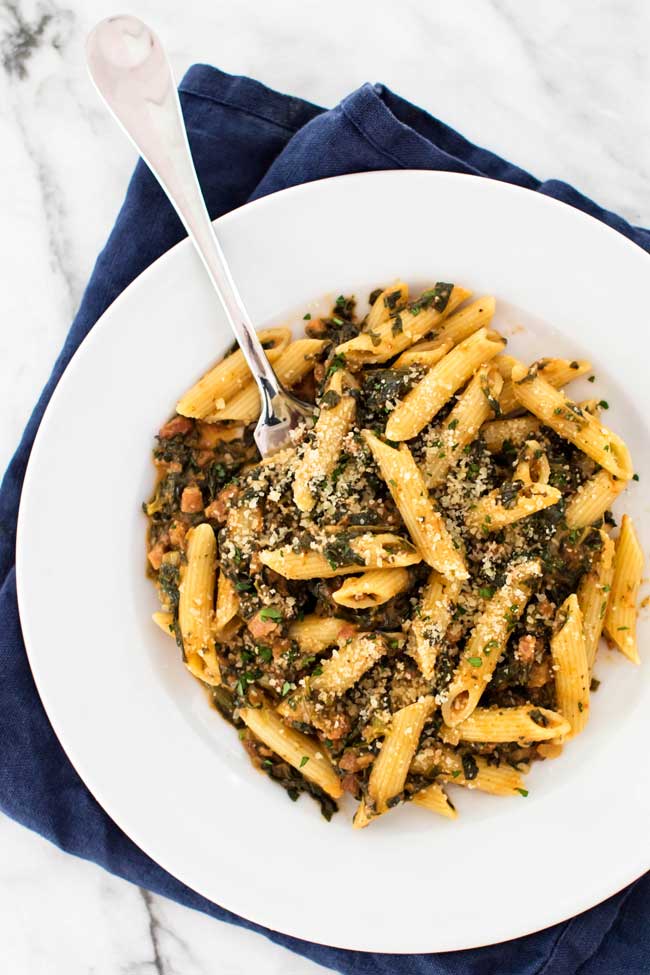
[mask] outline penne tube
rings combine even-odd
[[[408,571],[405,567],[385,570],[371,570],[357,577],[348,578],[339,589],[332,593],[332,598],[337,604],[354,609],[362,609],[382,605],[410,586],[410,576]]]
[[[631,518],[627,515],[623,515],[619,536],[616,541],[612,587],[605,615],[604,627],[608,636],[623,654],[634,663],[640,663],[636,635],[637,613],[636,603],[644,564],[644,557]]]
[[[436,364],[430,359],[425,361],[422,357],[431,353],[440,354],[445,354],[456,345],[468,338],[481,328],[487,328],[492,320],[496,307],[495,299],[491,296],[484,296],[452,314],[441,325],[434,338],[422,340],[413,345],[404,352],[395,363],[395,367],[405,366],[420,362],[426,364]]]
[[[537,441],[527,440],[511,481],[490,492],[479,500],[468,516],[468,523],[485,534],[495,531],[553,505],[561,500],[561,492],[548,484],[550,468],[546,455]]]
[[[417,302],[371,331],[366,330],[354,338],[338,346],[336,350],[336,354],[344,356],[350,368],[360,367],[365,363],[382,363],[402,352],[425,335],[439,328],[442,321],[454,311],[471,293],[459,286],[440,283],[418,297]]]
[[[230,621],[236,616],[239,611],[239,598],[231,580],[220,570],[218,579],[216,604],[215,613],[215,629],[218,631],[223,630]]]
[[[216,575],[216,539],[212,527],[206,522],[195,527],[188,533],[186,551],[187,563],[182,569],[179,590],[178,621],[182,639],[186,664],[193,674],[205,682],[215,686],[221,683],[219,665],[216,656],[213,632],[214,594]]]
[[[444,721],[450,727],[455,727],[471,715],[478,703],[507,644],[511,632],[523,612],[532,592],[531,585],[534,578],[543,574],[540,560],[527,560],[514,565],[508,572],[505,583],[487,603],[464,649],[462,657],[446,693],[446,698],[441,708]]]
[[[592,398],[584,400],[578,402],[578,406],[583,410],[599,418],[602,408],[602,401],[595,398]]]
[[[309,680],[309,695],[324,702],[340,696],[356,684],[366,671],[370,669],[388,650],[387,638],[379,633],[362,633],[350,639],[333,652],[331,657],[320,662],[321,673]]]
[[[307,654],[317,654],[328,648],[337,644],[341,638],[348,638],[356,633],[357,627],[345,620],[335,617],[324,617],[311,614],[306,616],[301,620],[295,621],[290,624],[288,634],[289,638],[297,643],[302,653]]]
[[[498,796],[521,794],[527,794],[524,788],[521,773],[511,766],[504,763],[497,765],[490,765],[485,758],[473,755],[474,763],[471,767],[475,773],[472,778],[467,778],[467,770],[460,753],[446,746],[426,747],[417,752],[411,764],[410,774],[420,776],[434,776],[441,781]]]
[[[241,349],[237,349],[234,353],[226,357],[201,378],[177,403],[177,413],[189,417],[203,419],[214,413],[252,380],[251,374]],[[261,343],[266,346],[266,355],[270,362],[276,362],[288,345],[291,337],[290,329],[285,328],[265,329],[257,333]]]
[[[585,360],[573,360],[554,358],[544,358],[533,364],[531,368],[536,368],[539,375],[555,388],[560,388],[591,371],[591,363]],[[512,357],[504,355],[501,371],[505,381],[500,400],[501,414],[506,415],[521,408],[515,393],[514,384],[511,379],[512,368],[520,363]]]
[[[359,573],[363,569],[388,569],[412,565],[421,561],[420,555],[409,541],[391,533],[383,533],[377,534],[367,533],[351,538],[348,547],[351,561],[338,563],[338,557],[328,557],[327,550],[323,553],[310,550],[305,552],[295,552],[290,545],[273,550],[262,550],[259,554],[260,561],[287,579],[333,578],[337,576]]]
[[[440,344],[436,349],[425,349],[415,346],[403,352],[393,364],[392,368],[407,368],[414,365],[418,365],[423,367],[429,369],[439,362],[453,347],[451,341]],[[421,346],[427,343],[420,343]]]
[[[500,419],[485,423],[481,429],[481,435],[490,453],[500,453],[504,448],[506,442],[512,446],[517,448],[523,445],[525,441],[537,434],[541,427],[540,421],[534,416],[529,415],[507,419]]]
[[[363,331],[372,332],[404,308],[408,301],[409,289],[407,284],[399,280],[394,284],[383,290],[378,296],[372,305],[368,313]]]
[[[281,354],[272,360],[275,373],[281,384],[289,388],[295,385],[313,370],[316,360],[327,344],[326,340],[306,338],[294,341],[281,351]],[[257,384],[252,380],[229,399],[221,408],[214,411],[205,418],[210,422],[215,422],[228,420],[237,421],[247,424],[255,421],[260,415],[260,402]]]
[[[566,524],[569,529],[573,529],[586,527],[601,519],[621,492],[625,489],[626,481],[614,477],[605,470],[600,470],[580,487],[567,505],[565,513]]]
[[[302,512],[312,511],[316,502],[314,491],[317,485],[328,477],[336,466],[344,439],[352,427],[356,411],[356,402],[352,393],[358,386],[351,375],[344,370],[336,370],[329,379],[326,390],[320,402],[320,412],[312,434],[313,440],[305,447],[303,455],[298,460],[294,475],[293,496],[295,504]]]
[[[571,730],[565,737],[569,740],[583,730],[588,720],[590,703],[589,676],[582,615],[576,594],[572,594],[565,601],[556,614],[556,631],[551,640],[551,651],[555,675],[556,695],[558,710],[570,722]]]
[[[404,521],[413,542],[423,560],[446,577],[464,579],[468,574],[461,554],[455,547],[442,515],[437,509],[429,495],[421,472],[407,446],[402,444],[398,451],[384,443],[369,430],[363,430],[362,436],[369,447]]]
[[[455,312],[446,319],[434,337],[428,341],[429,350],[433,351],[444,345],[451,343],[452,347],[461,343],[482,328],[488,328],[494,316],[496,308],[496,302],[493,296],[484,296]],[[424,343],[420,343],[420,346],[413,346],[413,348],[424,348]]]
[[[401,800],[409,769],[417,748],[424,724],[435,708],[435,701],[431,696],[403,708],[393,714],[390,729],[383,740],[381,748],[373,763],[368,782],[367,795],[352,823],[357,828],[364,826],[373,818],[384,813]]]
[[[452,466],[456,464],[467,445],[476,439],[483,424],[494,415],[503,383],[503,379],[496,368],[487,365],[480,367],[441,426],[439,436],[426,451],[426,480],[430,488],[442,484]]]
[[[216,644],[226,646],[233,640],[244,623],[243,619],[239,616],[235,616],[227,623],[221,627],[213,626],[214,639]]]
[[[428,680],[434,680],[436,663],[439,650],[444,643],[446,631],[452,619],[454,607],[461,589],[461,582],[457,579],[448,579],[433,570],[423,591],[417,613],[410,626],[407,643],[407,651],[415,660],[424,677]]]
[[[239,716],[258,739],[306,778],[318,786],[334,799],[341,798],[342,789],[338,776],[327,755],[326,749],[315,740],[287,725],[276,712],[266,707],[259,708],[244,708],[239,710]]]
[[[605,427],[591,414],[583,412],[580,408],[533,370],[528,372],[525,367],[519,364],[513,368],[512,376],[516,396],[521,405],[539,418],[544,424],[575,445],[611,474],[626,481],[632,477],[633,469],[628,449],[623,440]]]
[[[450,731],[444,731],[444,740],[455,745],[460,741],[471,742],[533,742],[544,741],[564,736],[570,732],[570,725],[566,718],[554,711],[528,704],[522,706],[498,708],[476,708],[472,714]]]
[[[390,415],[386,427],[386,437],[391,440],[401,441],[413,438],[430,422],[458,389],[465,384],[479,367],[502,351],[505,339],[482,328],[455,347],[410,390]]]
[[[174,637],[175,635],[175,631],[173,614],[165,611],[159,611],[152,614],[152,619],[154,622],[166,635]]]
[[[590,572],[584,574],[580,582],[577,594],[582,617],[588,670],[592,671],[602,631],[614,573],[614,542],[606,532],[600,530],[601,550]]]
[[[417,805],[446,818],[452,819],[456,819],[458,814],[453,804],[439,783],[434,782],[415,794],[412,801]]]

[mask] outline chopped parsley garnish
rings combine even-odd
[[[303,316],[303,320],[307,321],[311,320],[311,316],[312,317],[310,313],[307,313]]]
[[[269,620],[277,622],[283,619],[281,611],[274,607],[265,607],[259,611],[260,620],[265,622]]]
[[[478,667],[482,666],[483,661],[481,657],[472,656],[467,658],[469,664],[474,667]]]
[[[516,790],[523,798],[528,797],[529,793],[529,791],[523,788],[517,788]]]
[[[302,756],[302,757],[299,764],[299,768],[303,768],[309,761],[309,756]]]

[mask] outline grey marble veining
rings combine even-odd
[[[136,0],[129,9],[155,24],[169,48],[177,76],[193,61],[209,61],[228,71],[252,75],[277,88],[328,106],[365,81],[382,81],[469,136],[544,178],[563,178],[636,223],[650,224],[650,4],[645,0],[548,0],[542,5],[513,0],[461,0],[453,5],[436,0],[332,0],[327,6],[314,2],[231,0],[218,4],[184,0],[181,17],[172,0]],[[116,10],[109,0],[0,0],[0,247],[4,274],[0,297],[0,375],[4,405],[0,434],[0,466],[5,466],[67,330],[93,264],[118,210],[134,160],[133,152],[102,109],[87,78],[83,61],[83,39],[94,22]],[[15,824],[0,818],[0,934],[3,969],[16,975],[64,972],[68,975],[245,975],[315,975],[320,969],[254,935],[210,920],[109,876],[94,866],[63,854]]]

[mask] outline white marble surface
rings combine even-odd
[[[209,4],[201,0],[135,0],[126,6],[158,27],[179,76],[192,61],[210,61],[229,71],[250,74],[275,87],[328,106],[365,81],[381,80],[466,133],[545,178],[562,177],[637,223],[650,224],[650,62],[647,56],[650,10],[647,0],[548,0],[530,5],[517,0],[355,0],[300,0],[230,0]],[[116,11],[112,0],[0,0],[0,256],[4,270],[0,292],[0,377],[4,406],[0,432],[0,468],[5,466],[67,330],[95,258],[112,223],[134,161],[133,153],[99,104],[84,72],[82,39],[96,20]],[[145,894],[91,865],[64,855],[10,821],[0,818],[0,933],[2,969],[13,975],[147,973],[166,975],[276,975],[306,975],[323,970],[259,938]]]

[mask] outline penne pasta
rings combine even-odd
[[[360,569],[388,569],[412,565],[421,561],[420,555],[409,541],[391,533],[371,534],[357,535],[348,545],[351,561],[339,563],[325,552],[307,551],[296,552],[288,545],[275,550],[262,550],[259,554],[260,562],[288,579],[333,578],[340,575],[359,573]]]
[[[487,365],[479,368],[440,428],[439,436],[426,451],[425,476],[429,487],[436,487],[444,481],[450,468],[457,463],[466,446],[476,439],[483,424],[493,415],[498,406],[498,399],[504,382],[497,369]]]
[[[554,711],[530,705],[500,708],[476,708],[471,715],[451,730],[444,732],[444,739],[455,746],[459,741],[472,742],[539,742],[561,737],[570,732],[570,725],[566,718]]]
[[[327,344],[326,340],[306,338],[294,341],[281,350],[281,354],[271,360],[278,380],[285,386],[290,388],[300,382],[313,368],[318,357],[323,351]],[[260,412],[260,402],[257,384],[252,380],[222,405],[205,417],[208,422],[237,421],[247,424],[258,419]]]
[[[382,363],[402,352],[428,333],[438,328],[444,319],[448,316],[469,296],[470,292],[460,286],[441,283],[418,297],[417,302],[371,331],[364,331],[354,338],[338,346],[336,350],[337,355],[343,355],[350,368],[357,368],[366,363]]]
[[[201,378],[179,401],[176,408],[177,412],[184,416],[202,419],[214,413],[251,381],[251,374],[241,349],[237,349],[234,353],[226,357]],[[258,336],[265,348],[267,357],[271,363],[276,362],[289,343],[291,334],[288,328],[276,328],[259,331]]]
[[[493,318],[496,306],[495,299],[490,296],[484,296],[450,315],[441,325],[434,338],[422,340],[408,348],[396,361],[394,365],[396,368],[410,365],[418,362],[429,365],[436,364],[432,359],[423,359],[423,356],[433,354],[442,356],[456,345],[468,338],[481,328],[487,328]]]
[[[582,614],[586,656],[589,673],[593,667],[603,626],[614,573],[614,543],[607,533],[601,529],[599,533],[601,541],[601,551],[590,572],[584,574],[580,582],[577,594],[579,606]]]
[[[632,477],[633,469],[628,449],[622,439],[601,425],[597,419],[580,408],[533,370],[528,372],[525,367],[519,364],[513,368],[512,376],[516,396],[521,405],[534,414],[547,426],[579,448],[615,477],[628,480]]]
[[[358,387],[351,375],[343,370],[338,370],[332,374],[320,403],[320,412],[313,431],[313,441],[305,447],[304,453],[298,461],[294,474],[293,495],[295,503],[301,511],[307,512],[312,510],[316,502],[314,491],[333,471],[338,460],[343,442],[353,423],[356,411],[356,402],[351,392]]]
[[[354,635],[357,629],[355,625],[345,620],[335,617],[323,617],[311,614],[306,616],[301,620],[295,621],[290,624],[288,635],[291,640],[296,642],[303,654],[317,654],[340,641],[344,634],[346,638]]]
[[[220,670],[216,656],[213,633],[214,597],[216,574],[216,539],[212,527],[206,522],[192,529],[188,536],[186,552],[187,563],[182,573],[179,590],[178,619],[186,664],[193,674],[205,682],[214,685],[220,684]]]
[[[456,346],[409,391],[390,415],[386,425],[386,437],[391,440],[401,441],[413,438],[430,422],[458,389],[465,384],[479,366],[496,356],[502,349],[506,341],[501,337],[482,328]]]
[[[214,626],[216,631],[222,631],[233,619],[239,613],[239,598],[231,580],[220,570],[218,579]]]
[[[530,367],[537,369],[537,374],[552,386],[558,389],[591,371],[591,363],[585,360],[573,360],[553,358],[540,359]],[[506,415],[521,408],[520,403],[516,396],[514,385],[511,379],[512,368],[519,363],[513,357],[505,356],[499,362],[502,367],[502,374],[505,380],[500,400],[501,414]]]
[[[488,683],[505,648],[512,630],[522,613],[530,597],[532,580],[541,575],[542,568],[539,560],[527,560],[514,565],[508,573],[505,583],[489,600],[464,649],[461,660],[446,693],[446,698],[441,708],[443,719],[448,726],[455,727],[471,715]]]
[[[320,662],[321,673],[309,680],[309,694],[323,701],[340,696],[356,684],[366,671],[376,663],[388,650],[387,638],[379,633],[363,633],[351,638],[334,651],[331,657]]]
[[[565,513],[566,524],[569,529],[573,529],[586,527],[601,519],[618,496],[625,488],[626,482],[613,476],[604,470],[600,470],[580,487],[567,505]]]
[[[556,617],[556,631],[551,640],[551,652],[554,666],[557,704],[559,712],[569,721],[571,729],[565,737],[570,739],[584,729],[588,719],[590,705],[589,672],[583,627],[583,620],[577,596],[573,594],[567,598],[558,611]]]
[[[533,440],[528,440],[524,447],[521,458],[513,474],[511,483],[506,482],[480,499],[468,516],[468,523],[484,533],[500,530],[506,526],[529,516],[559,502],[562,496],[560,490],[548,484],[550,469],[548,461],[539,443]]]
[[[382,605],[407,588],[410,583],[410,576],[408,570],[404,568],[382,569],[368,571],[359,576],[348,578],[339,589],[332,593],[332,598],[337,604],[354,609],[362,609]]]
[[[502,452],[506,443],[515,448],[522,446],[526,440],[535,436],[541,428],[540,422],[535,416],[527,415],[526,416],[495,420],[484,424],[481,429],[481,435],[490,453],[498,453]]]
[[[605,616],[604,627],[607,635],[621,652],[634,663],[640,663],[636,634],[636,604],[644,563],[644,557],[631,518],[627,515],[623,515],[619,536],[616,542],[612,586]]]
[[[390,730],[384,739],[380,750],[372,765],[366,797],[352,824],[357,828],[367,825],[371,819],[386,812],[390,808],[401,801],[404,787],[411,763],[415,754],[425,722],[435,708],[435,701],[431,696],[401,709],[393,714]]]
[[[401,445],[399,451],[384,443],[369,430],[364,430],[362,436],[369,447],[404,521],[413,542],[423,560],[447,577],[464,579],[468,574],[463,560],[447,530],[443,517],[430,498],[422,475],[406,445]]]
[[[239,716],[258,739],[290,765],[333,798],[339,798],[342,794],[342,788],[336,771],[327,757],[326,749],[314,739],[286,725],[280,716],[274,711],[266,707],[240,709]]]
[[[518,793],[527,795],[520,772],[509,764],[490,765],[485,758],[474,756],[474,764],[465,768],[462,754],[444,745],[421,749],[415,755],[410,767],[410,774],[425,777],[435,777],[441,781],[498,796],[514,795]],[[471,778],[467,778],[467,771],[470,767],[474,773]]]
[[[444,643],[446,631],[451,621],[455,603],[461,588],[461,581],[457,579],[448,579],[433,570],[423,591],[417,613],[410,626],[407,643],[408,653],[414,658],[426,680],[434,680],[436,663],[439,650]]]
[[[418,365],[430,369],[442,359],[453,347],[451,341],[440,344],[436,349],[425,349],[421,347],[429,343],[421,343],[408,349],[403,353],[399,357],[394,363],[392,368],[407,368],[414,365]]]
[[[468,290],[442,282],[413,299],[405,282],[398,280],[371,293],[365,318],[352,294],[339,294],[329,315],[306,316],[305,337],[294,340],[283,327],[260,332],[280,383],[316,405],[277,452],[260,459],[251,426],[259,415],[259,393],[239,349],[208,372],[178,403],[179,413],[159,427],[153,454],[156,476],[154,495],[142,507],[148,519],[147,575],[154,581],[161,606],[153,621],[181,647],[184,666],[209,689],[214,707],[236,726],[251,760],[293,798],[307,790],[329,820],[343,791],[362,798],[354,816],[355,829],[364,827],[399,804],[413,803],[449,819],[456,818],[451,784],[497,796],[528,795],[522,777],[535,761],[555,758],[588,721],[594,662],[602,634],[633,662],[639,663],[636,629],[643,556],[632,522],[625,514],[617,541],[609,534],[617,499],[634,475],[626,443],[600,422],[609,404],[597,396],[572,402],[563,387],[592,369],[588,361],[544,357],[528,367],[504,351],[505,337],[491,330],[497,304],[491,295],[466,302]]]
[[[409,292],[408,285],[402,281],[397,281],[379,294],[369,310],[363,330],[371,333],[397,313],[402,311],[408,302]]]
[[[152,620],[166,635],[174,637],[175,635],[174,619],[172,613],[161,611],[152,613]]]
[[[452,819],[456,819],[458,814],[453,804],[439,783],[433,782],[415,794],[413,798],[413,803],[446,818]]]

